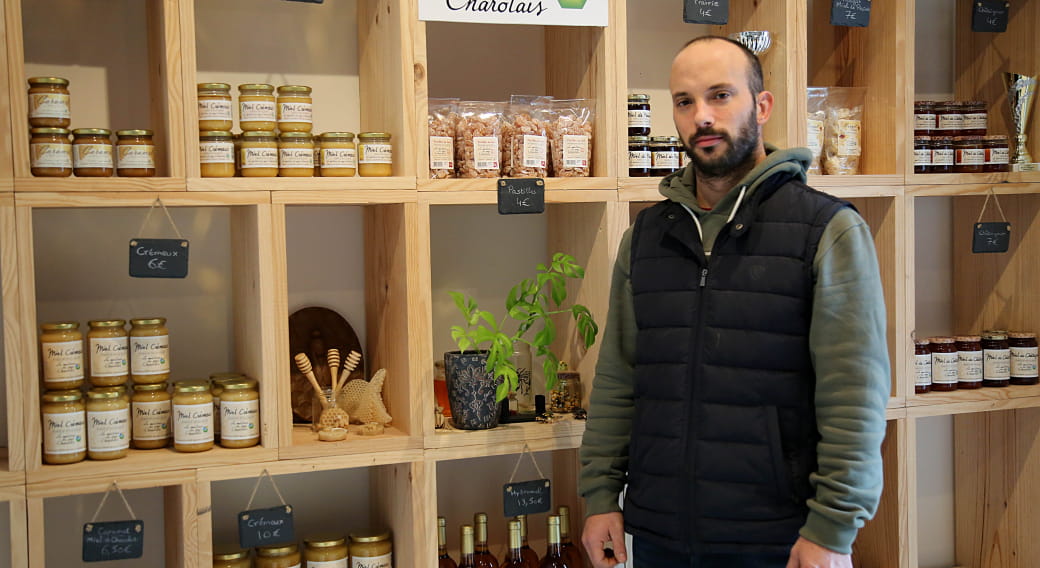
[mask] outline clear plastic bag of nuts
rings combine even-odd
[[[519,95],[511,95],[507,121],[510,126],[507,133],[509,150],[508,159],[503,162],[509,177],[548,177],[548,135],[550,123],[552,98],[547,96]]]
[[[429,178],[434,179],[440,179],[455,178],[455,149],[456,125],[458,118],[457,109],[459,98],[429,98],[428,103],[429,152]]]
[[[461,101],[458,105],[458,119],[456,125],[456,167],[459,178],[497,178],[501,176],[502,128],[504,112],[507,104],[503,102]]]
[[[866,89],[858,87],[830,87],[824,105],[825,116],[823,154],[823,169],[827,175],[858,175],[861,152],[863,105]]]
[[[812,160],[808,169],[807,174],[823,174],[820,160],[823,148],[825,118],[824,103],[826,99],[828,89],[824,87],[809,87],[807,98],[807,147],[812,153]]]
[[[552,118],[549,130],[552,172],[554,177],[589,177],[592,165],[592,149],[594,114],[594,101],[589,99],[566,99],[552,101]]]

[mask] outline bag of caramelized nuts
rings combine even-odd
[[[459,99],[455,98],[430,98],[428,102],[429,154],[429,178],[434,179],[456,178],[455,165],[455,150],[456,124],[458,120],[457,110]]]
[[[456,165],[459,178],[499,178],[503,172],[501,160],[502,145],[503,119],[506,103],[477,101],[461,101],[458,107],[458,120],[456,126]]]
[[[552,98],[547,96],[511,95],[507,120],[506,145],[509,149],[508,158],[502,162],[507,169],[506,174],[511,177],[547,177],[549,164],[548,159],[548,136],[550,123]]]
[[[592,148],[594,116],[594,101],[589,99],[553,100],[549,134],[549,143],[551,155],[551,175],[555,177],[589,177],[592,164]]]

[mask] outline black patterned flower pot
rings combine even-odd
[[[486,370],[487,358],[487,351],[452,351],[444,354],[447,387],[450,408],[452,415],[451,419],[455,428],[471,430],[488,429],[496,427],[499,422],[499,406],[496,400],[496,389],[500,380],[494,380],[491,374]]]

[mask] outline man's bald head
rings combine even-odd
[[[679,51],[680,53],[691,46],[704,42],[710,42],[719,41],[727,43],[733,46],[746,56],[747,66],[748,87],[753,97],[755,97],[764,90],[764,81],[762,67],[759,59],[755,54],[742,44],[729,38],[721,36],[713,36],[712,35],[695,38],[687,42]]]

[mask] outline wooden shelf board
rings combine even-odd
[[[551,424],[544,424],[535,422],[511,424],[503,424],[489,430],[457,430],[450,427],[437,431],[432,435],[426,437],[424,443],[427,453],[437,460],[466,458],[517,453],[523,450],[525,443],[534,451],[576,448],[580,445],[586,422],[569,418],[562,418]]]
[[[332,177],[328,178],[314,177],[292,177],[288,178],[268,177],[240,178],[188,178],[186,188],[190,191],[311,191],[394,190],[414,191],[416,186],[415,177]]]
[[[389,450],[382,449],[368,453],[340,454],[317,457],[307,457],[288,460],[282,459],[274,461],[239,465],[204,468],[198,471],[198,481],[204,482],[257,477],[266,469],[270,475],[284,475],[310,472],[371,467],[421,461],[423,457],[421,448]],[[336,446],[335,442],[327,445]]]
[[[0,486],[0,503],[10,501],[25,499],[25,488],[24,483],[21,484],[4,486]]]
[[[904,190],[905,194],[917,197],[947,197],[984,195],[992,190],[999,195],[1024,194],[1035,194],[1040,193],[1040,184],[1034,183],[1005,183],[997,184],[977,183],[975,184],[943,185],[909,185]]]
[[[462,192],[477,191],[496,192],[498,178],[480,178],[478,179],[420,179],[417,183],[418,191],[429,192]],[[618,186],[618,179],[610,177],[587,177],[553,178],[545,178],[547,191],[558,190],[615,190]]]
[[[44,208],[87,207],[148,207],[160,196],[163,203],[168,206],[229,206],[266,204],[270,203],[270,192],[172,192],[159,195],[153,192],[98,192],[94,193],[64,192],[40,192],[36,193],[15,193],[15,205]]]
[[[135,178],[131,177],[81,178],[72,177],[64,178],[15,178],[14,183],[14,192],[182,192],[186,190],[185,178],[153,177],[145,177]]]
[[[419,202],[423,204],[438,205],[497,205],[497,191],[472,190],[470,191],[433,192],[419,192]],[[545,198],[547,204],[560,203],[597,203],[617,201],[617,190],[585,190],[579,191],[550,189],[546,191]]]
[[[974,390],[960,390],[947,393],[935,392],[909,397],[907,401],[908,416],[915,418],[1014,409],[1040,407],[1040,385],[1032,386],[1012,386],[1004,388],[985,388]]]
[[[808,185],[825,192],[842,198],[889,197],[900,195],[903,182],[903,176],[809,176]],[[652,177],[648,178],[619,178],[619,200],[623,202],[655,202],[663,199],[658,187],[662,177]]]
[[[298,205],[356,205],[412,203],[417,202],[417,194],[414,189],[408,190],[394,189],[390,190],[368,189],[353,189],[348,191],[274,191],[271,195],[271,201],[275,204]]]
[[[900,174],[887,174],[883,175],[851,175],[847,176],[837,175],[808,175],[807,185],[822,190],[833,188],[845,188],[852,189],[864,187],[883,186],[901,186],[905,184],[905,177]]]
[[[192,469],[184,469],[173,471],[160,471],[137,473],[124,472],[117,469],[107,474],[79,479],[71,479],[59,477],[37,482],[29,481],[26,487],[26,492],[29,499],[49,498],[105,492],[115,481],[121,490],[128,490],[194,484],[196,480],[196,471]]]
[[[9,471],[9,462],[6,453],[6,447],[0,450],[0,487],[24,486],[26,478],[24,471]]]
[[[0,179],[0,193],[13,192],[14,190],[14,183],[13,179],[9,178]]]
[[[1024,183],[1040,183],[1040,172],[1001,172],[999,173],[959,174],[911,174],[906,177],[906,185],[955,185],[978,184],[996,184],[1009,183],[1013,184]]]
[[[317,440],[317,435],[311,430],[309,425],[294,425],[292,433],[292,445],[279,448],[279,458],[283,460],[291,460],[307,458],[319,458],[329,456],[341,456],[382,452],[398,452],[413,449],[421,449],[421,444],[419,440],[396,428],[388,427],[383,435],[375,436],[362,436],[351,431],[345,440],[337,442],[322,442]]]

